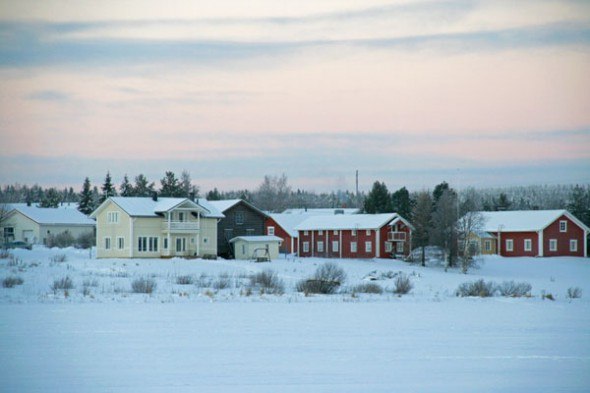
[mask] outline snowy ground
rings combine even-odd
[[[0,391],[15,392],[298,392],[387,392],[398,391],[435,392],[512,391],[547,392],[562,391],[585,392],[590,391],[590,260],[581,258],[519,259],[487,257],[482,266],[466,275],[436,267],[424,268],[399,261],[379,260],[338,260],[349,276],[345,286],[360,284],[366,275],[402,271],[410,275],[415,286],[411,294],[399,297],[389,292],[379,295],[338,294],[306,297],[293,289],[297,281],[312,274],[324,259],[291,259],[262,264],[238,261],[166,260],[94,260],[87,251],[38,249],[13,251],[17,260],[0,259],[0,279],[19,275],[25,282],[12,288],[0,288]],[[507,280],[526,281],[532,285],[532,298],[457,298],[454,294],[458,284],[480,278],[501,282]],[[285,294],[279,296],[254,293],[246,297],[248,274],[270,268],[276,271],[285,282]],[[138,277],[152,277],[158,285],[153,295],[131,293],[131,282]],[[76,287],[67,292],[50,290],[53,281],[69,275]],[[212,285],[222,275],[230,277],[231,287],[217,291]],[[198,284],[176,285],[176,276],[192,275]],[[567,299],[568,287],[581,287],[582,299]],[[393,288],[393,279],[375,281],[385,288]],[[66,254],[66,262],[51,262],[52,256]],[[557,300],[543,300],[540,294],[551,293]]]

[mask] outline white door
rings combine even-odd
[[[28,243],[33,243],[34,241],[34,234],[33,230],[23,230],[23,241],[27,242]]]

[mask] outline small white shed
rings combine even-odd
[[[279,254],[279,247],[283,240],[282,238],[275,236],[239,236],[230,240],[234,248],[234,255],[236,259],[249,260],[263,260],[265,259],[270,260],[278,258]]]

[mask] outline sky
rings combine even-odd
[[[0,1],[0,184],[16,183],[81,188],[85,176],[100,186],[108,170],[118,184],[126,173],[131,178],[141,173],[158,183],[166,171],[188,170],[200,190],[256,188],[265,175],[287,174],[291,186],[319,192],[355,188],[355,170],[359,171],[360,188],[366,190],[377,180],[385,182],[391,190],[405,186],[412,190],[430,188],[444,180],[459,188],[547,184],[590,183],[590,1],[512,0],[508,1],[256,0],[175,1],[130,0],[108,1]]]

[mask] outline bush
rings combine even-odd
[[[11,288],[15,286],[16,285],[21,285],[25,282],[24,281],[21,277],[14,276],[10,276],[5,278],[2,282],[2,286],[5,288]]]
[[[8,266],[13,267],[18,266],[22,264],[22,260],[19,258],[14,256],[11,253],[8,259]]]
[[[202,257],[202,259],[207,260],[215,260],[217,259],[217,255],[213,254],[204,254]]]
[[[176,283],[180,285],[192,285],[194,281],[193,277],[189,275],[185,275],[183,276],[178,276],[176,279]]]
[[[543,300],[547,299],[553,301],[555,300],[554,296],[550,293],[546,293],[544,289],[542,292],[541,290],[541,297]]]
[[[467,282],[460,285],[457,290],[456,293],[457,296],[466,297],[474,296],[479,297],[489,297],[493,296],[496,290],[495,282],[486,282],[482,279],[479,280],[474,282]]]
[[[413,285],[409,277],[406,275],[402,273],[402,274],[398,275],[394,283],[395,286],[393,292],[396,294],[401,295],[409,293],[412,289]]]
[[[80,234],[76,239],[75,244],[76,248],[87,249],[88,249],[95,246],[96,244],[96,238],[93,232],[87,232]]]
[[[296,288],[298,292],[302,292],[306,295],[311,294],[334,294],[339,285],[335,282],[319,280],[311,278],[312,279],[305,279],[301,280],[297,283]]]
[[[334,263],[328,262],[319,267],[316,271],[313,278],[317,280],[329,281],[337,284],[338,286],[343,284],[347,277],[346,273],[343,269],[339,267]]]
[[[152,279],[148,278],[137,278],[139,279],[135,279],[132,283],[132,292],[135,293],[139,293],[150,294],[154,292],[157,286],[156,282]]]
[[[352,292],[355,293],[379,294],[383,294],[383,288],[379,285],[374,283],[363,283],[365,284],[360,284],[352,288]]]
[[[324,264],[317,269],[313,277],[299,281],[296,286],[297,291],[306,293],[306,295],[311,294],[333,294],[340,285],[343,284],[346,279],[346,274],[344,270],[333,263],[328,262]]]
[[[212,280],[209,276],[204,273],[202,273],[197,280],[196,279],[195,285],[200,288],[207,288],[212,286]]]
[[[72,279],[68,276],[65,277],[60,279],[54,280],[53,284],[51,288],[55,293],[59,290],[69,290],[74,288],[74,285]]]
[[[259,288],[262,293],[268,293],[278,295],[282,295],[284,292],[284,283],[273,270],[268,269],[250,276],[250,286]]]
[[[212,284],[214,289],[219,290],[225,289],[230,287],[231,285],[231,279],[228,273],[221,273],[216,280]]]
[[[56,247],[61,248],[72,247],[75,243],[75,239],[68,230],[63,232],[56,235],[51,234],[47,237],[46,242],[46,246],[50,248]]]
[[[569,287],[567,291],[567,297],[571,299],[581,298],[582,294],[582,289],[578,287]]]
[[[497,288],[501,296],[512,297],[517,297],[530,296],[530,294],[532,287],[529,283],[521,282],[517,283],[513,281],[506,281],[501,283]]]
[[[67,257],[66,254],[58,254],[50,258],[51,262],[57,263],[61,263],[67,261]]]
[[[0,259],[7,259],[12,257],[13,256],[9,250],[5,249],[0,249]]]

